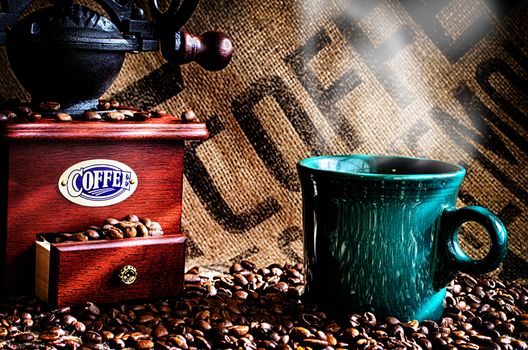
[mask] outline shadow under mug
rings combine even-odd
[[[484,273],[496,269],[504,258],[507,250],[507,235],[505,227],[495,215],[485,208],[473,205],[456,210],[457,193],[465,174],[465,169],[457,165],[434,160],[404,157],[365,155],[344,155],[315,157],[301,160],[297,166],[302,188],[303,204],[304,254],[306,274],[306,297],[317,302],[336,314],[372,311],[379,317],[394,316],[402,320],[440,320],[447,286],[459,271],[470,273]],[[473,221],[483,226],[489,235],[490,247],[486,257],[480,260],[471,259],[461,248],[458,241],[458,229],[466,221]]]

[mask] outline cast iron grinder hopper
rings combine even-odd
[[[149,9],[153,19],[146,19],[145,11],[134,1],[94,0],[109,14],[109,19],[88,8],[66,0],[35,11],[20,20],[21,14],[33,0],[1,0],[0,25],[0,44],[6,45],[10,65],[18,80],[31,95],[33,104],[48,101],[59,102],[65,113],[78,114],[97,105],[98,98],[108,89],[121,69],[126,52],[161,51],[165,59],[178,66],[194,60],[207,70],[222,70],[230,61],[233,50],[232,42],[223,34],[218,32],[207,32],[197,37],[181,30],[198,5],[198,0],[173,0],[165,12],[160,11],[156,0],[150,0]]]

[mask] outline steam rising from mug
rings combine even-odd
[[[317,91],[311,97],[318,106],[331,109],[332,118],[325,117],[324,122],[338,127],[328,127],[333,130],[343,130],[343,126],[351,125],[346,137],[332,139],[332,148],[339,152],[366,152],[431,156],[445,151],[446,139],[436,112],[445,112],[454,116],[463,124],[477,123],[476,129],[486,128],[481,121],[470,120],[454,94],[462,76],[470,77],[473,67],[462,57],[452,59],[464,47],[473,46],[493,28],[492,24],[498,20],[493,15],[501,11],[500,2],[491,0],[438,2],[424,4],[419,1],[346,1],[330,10],[328,2],[322,0],[310,1],[306,0],[299,6],[305,10],[303,22],[307,29],[302,32],[314,33],[303,49],[303,56],[306,61],[304,72],[311,84],[316,81]],[[323,29],[312,28],[313,23],[324,23]],[[453,154],[453,160],[465,156]]]

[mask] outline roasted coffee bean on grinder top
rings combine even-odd
[[[24,103],[16,99],[14,99],[0,104],[0,123],[4,122],[17,123],[36,122],[42,118],[49,121],[53,120],[59,122],[84,121],[101,121],[116,122],[123,121],[144,122],[152,119],[167,118],[173,121],[190,122],[197,122],[198,118],[194,112],[190,110],[185,110],[178,116],[159,109],[151,110],[139,109],[129,106],[122,105],[120,101],[113,99],[111,101],[100,99],[96,107],[84,111],[80,114],[74,115],[62,112],[60,102],[45,101],[37,105],[30,103]]]

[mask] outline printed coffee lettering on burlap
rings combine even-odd
[[[433,158],[463,165],[468,172],[459,194],[458,206],[481,205],[489,208],[503,220],[509,231],[510,247],[499,277],[528,281],[528,252],[526,248],[528,217],[528,178],[525,173],[528,162],[528,52],[526,46],[528,2],[516,0],[372,0],[345,0],[253,1],[243,0],[235,2],[202,1],[185,30],[197,34],[212,29],[225,31],[233,39],[235,53],[231,64],[219,74],[206,72],[194,63],[175,70],[158,55],[129,55],[108,97],[115,96],[134,107],[165,110],[177,115],[188,109],[194,110],[200,121],[206,121],[211,136],[205,141],[186,143],[183,212],[183,228],[189,237],[187,264],[215,267],[225,266],[235,259],[246,258],[262,265],[303,260],[302,206],[295,161],[313,155],[362,153],[371,154],[386,153]],[[485,251],[487,242],[483,232],[469,225],[460,232],[461,244],[470,255],[477,256]],[[5,100],[11,97],[27,98],[10,73],[2,72],[1,98]]]
[[[491,19],[487,12],[482,9],[484,6],[489,11],[493,11],[496,16],[502,17],[515,5],[516,1],[508,1],[504,3],[494,3],[491,1],[462,1],[454,0],[428,1],[424,2],[420,1],[407,1],[401,0],[400,3],[407,11],[415,23],[419,25],[445,56],[453,63],[457,61],[468,52],[481,40],[495,28]],[[449,30],[453,27],[462,27],[457,32]],[[477,11],[477,16],[473,15]]]
[[[180,68],[169,63],[164,63],[161,67],[151,72],[146,76],[125,87],[114,95],[114,98],[121,101],[126,101],[126,103],[139,109],[149,109],[162,103],[175,96],[183,90],[184,86],[180,72]]]
[[[284,114],[308,149],[315,155],[325,153],[329,150],[324,139],[318,132],[306,113],[288,88],[278,75],[253,83],[246,93],[233,99],[233,113],[244,133],[259,156],[279,183],[288,190],[298,192],[299,186],[296,171],[289,166],[272,138],[262,125],[258,117],[253,110],[254,106],[267,96],[271,96],[279,105]]]
[[[431,130],[431,126],[425,125],[423,121],[418,121],[409,127],[410,128],[401,135],[396,137],[389,146],[386,151],[387,154],[407,154],[411,152],[418,156],[423,156],[427,153],[425,149],[421,146],[419,141]]]
[[[184,169],[186,178],[201,201],[207,211],[227,232],[237,234],[244,233],[248,230],[258,225],[272,216],[280,210],[280,206],[276,200],[270,197],[263,202],[259,203],[256,207],[239,214],[234,213],[224,199],[222,195],[214,184],[214,179],[209,175],[207,170],[196,151],[203,141],[194,141],[187,144],[185,156],[185,165]],[[223,126],[219,118],[213,115],[207,120],[207,124],[211,140],[223,130]]]
[[[365,63],[390,95],[393,97],[401,108],[406,107],[414,98],[414,97],[404,82],[398,79],[396,74],[389,65],[388,61],[414,42],[416,35],[410,26],[405,25],[400,28],[388,39],[381,45],[376,47],[365,32],[361,28],[356,18],[351,18],[346,12],[334,19],[335,24],[346,39],[350,44],[362,57]]]
[[[348,70],[336,81],[332,83],[329,87],[325,88],[309,64],[311,60],[321,51],[331,43],[331,39],[325,31],[321,30],[300,47],[291,54],[286,57],[285,62],[292,68],[300,82],[313,101],[315,102],[320,111],[330,123],[336,133],[347,145],[351,150],[356,148],[361,142],[355,130],[346,117],[339,109],[336,104],[346,95],[356,88],[362,82],[353,70]],[[317,150],[312,150],[312,155],[317,155],[325,152],[321,149]]]

